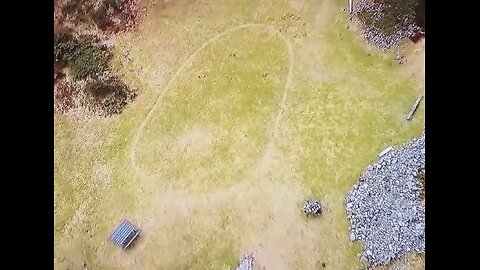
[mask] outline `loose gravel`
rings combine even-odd
[[[420,169],[425,167],[425,132],[420,136],[403,145],[395,147],[380,158],[377,163],[369,165],[359,178],[357,182],[349,192],[345,200],[347,216],[351,224],[349,235],[351,241],[359,241],[363,243],[364,249],[359,255],[362,260],[366,260],[368,264],[374,266],[385,265],[396,259],[403,257],[409,252],[424,253],[425,249],[425,209],[424,202],[420,195],[422,186],[416,177]]]

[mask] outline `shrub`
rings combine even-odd
[[[74,59],[75,52],[77,47],[75,39],[72,34],[61,33],[59,34],[55,34],[54,37],[54,52],[55,62],[68,62]]]
[[[93,82],[86,85],[86,87],[82,87],[78,84],[66,81],[61,81],[55,86],[54,95],[54,111],[62,113],[66,113],[73,109],[83,108],[82,112],[88,115],[107,116],[121,113],[126,106],[136,97],[136,92],[132,90],[120,80],[114,76],[106,79],[98,79]]]
[[[57,20],[62,23],[65,19],[75,23],[82,22],[89,24],[93,23],[100,29],[106,33],[117,32],[127,29],[130,29],[137,25],[139,17],[138,7],[139,3],[139,0],[71,0],[61,7],[61,14]]]
[[[72,0],[68,2],[61,8],[63,13],[67,14],[72,15],[77,13],[80,7],[80,0]]]
[[[72,23],[76,25],[81,21],[90,24],[94,23],[99,28],[105,32],[117,31],[130,28],[136,25],[138,21],[138,0],[71,0],[59,9],[55,1],[54,56],[54,80],[55,84],[54,97],[54,111],[63,113],[76,108],[83,108],[79,112],[105,116],[120,113],[130,101],[136,97],[136,93],[116,77],[108,77],[108,63],[112,55],[112,47],[101,45],[98,36],[92,35],[73,35],[73,31],[61,28]],[[69,68],[74,80],[62,80],[67,75],[62,71],[65,67]],[[80,79],[88,79],[86,83],[74,81]]]
[[[72,83],[65,81],[60,81],[54,88],[54,112],[60,112],[64,113],[73,108],[77,106],[79,102],[78,101],[81,92],[78,87],[77,87]]]
[[[77,79],[83,79],[89,77],[95,77],[107,69],[108,65],[108,61],[110,58],[111,54],[107,52],[103,51],[97,47],[92,47],[79,50],[74,60],[71,65],[71,69],[73,76]]]
[[[66,75],[66,74],[62,72],[62,67],[57,65],[54,65],[54,83],[55,85],[58,81],[63,79]]]
[[[108,7],[104,5],[101,5],[97,8],[92,10],[90,14],[90,18],[91,17],[93,22],[97,25],[97,27],[103,30],[105,30],[113,25],[108,11]]]
[[[108,62],[112,55],[110,50],[105,50],[98,44],[99,38],[93,35],[82,35],[75,37],[70,34],[63,33],[54,35],[54,51],[55,63],[60,65],[61,64],[70,66],[72,73],[76,79],[83,79],[89,77],[96,77],[98,73],[103,73],[108,67]]]
[[[88,106],[98,115],[102,115],[104,116],[121,113],[128,103],[132,101],[136,97],[136,93],[116,77],[113,77],[106,80],[98,80],[86,86],[86,90]]]

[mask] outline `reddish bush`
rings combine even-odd
[[[65,81],[60,81],[54,88],[54,111],[64,113],[73,108],[77,106],[81,90],[72,83]]]
[[[92,26],[106,33],[115,33],[126,30],[130,30],[137,26],[139,21],[138,0],[54,0],[54,33],[54,57],[54,112],[66,113],[71,110],[75,113],[80,112],[85,115],[97,115],[106,116],[119,113],[135,98],[136,94],[135,90],[130,88],[119,79],[108,72],[108,61],[111,55],[111,47],[101,43],[100,38],[94,36],[82,35],[73,31]],[[61,71],[68,66],[70,71],[68,77]]]
[[[59,8],[56,6],[56,23],[63,24],[63,22],[68,21],[76,25],[82,22],[85,23],[92,23],[107,34],[133,29],[138,24],[139,20],[139,13],[138,8],[139,4],[139,0],[69,0],[69,1],[62,3]]]
[[[96,80],[83,86],[63,80],[59,82],[54,89],[54,112],[66,113],[73,109],[79,109],[87,115],[107,116],[121,113],[126,106],[136,97],[136,91],[131,89],[116,77],[111,77]]]
[[[94,114],[104,116],[121,113],[126,106],[136,97],[136,93],[121,81],[117,78],[113,77],[105,80],[98,80],[87,85],[85,91],[87,97],[86,101],[89,102],[86,104]]]
[[[123,20],[127,23],[125,23],[127,30],[129,30],[137,26],[139,21],[139,9],[138,11],[139,5],[139,0],[125,0],[124,10],[122,14],[123,18]]]

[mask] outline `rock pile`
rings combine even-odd
[[[387,153],[382,156],[377,163],[368,166],[347,196],[346,201],[346,208],[347,216],[351,224],[350,231],[350,241],[362,241],[364,248],[363,252],[359,254],[360,258],[375,266],[388,264],[393,260],[404,256],[409,252],[425,253],[425,207],[421,195],[422,185],[416,177],[420,169],[425,167],[425,132],[421,136],[413,139],[405,145],[394,147]]]
[[[319,201],[306,201],[306,202],[302,208],[301,211],[307,215],[315,216],[321,214],[322,210],[321,206]]]
[[[363,29],[363,35],[366,40],[376,46],[383,50],[387,50],[396,45],[403,39],[412,35],[415,29],[415,26],[410,26],[406,23],[415,17],[413,11],[412,14],[405,19],[404,22],[396,25],[391,33],[388,34],[378,28],[373,26],[372,24],[366,25],[365,21],[359,20],[357,22],[359,26]],[[374,21],[378,21],[382,20],[385,16],[383,11],[386,7],[381,4],[375,3],[372,1],[366,0],[362,0],[356,3],[355,10],[357,14],[360,13],[369,14],[369,20]]]

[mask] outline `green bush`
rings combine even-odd
[[[77,37],[70,34],[63,33],[54,35],[54,49],[55,63],[65,63],[65,65],[70,66],[73,76],[78,79],[83,79],[89,77],[96,77],[96,73],[101,73],[108,68],[108,62],[111,57],[111,51],[104,51],[98,44],[99,38],[93,35],[81,35]]]
[[[54,37],[54,52],[55,62],[68,62],[74,59],[75,54],[77,46],[76,43],[75,39],[72,34],[61,33],[59,34],[55,34]]]
[[[57,30],[54,36],[54,79],[55,83],[54,100],[54,108],[56,112],[64,113],[75,108],[87,108],[87,111],[96,115],[106,116],[119,113],[124,109],[127,104],[135,98],[136,94],[135,90],[132,90],[117,77],[107,77],[108,63],[112,56],[112,50],[106,48],[102,45],[98,36],[92,35],[74,35],[72,30],[65,29]],[[65,6],[65,12],[71,12],[76,16],[80,16],[85,15],[85,19],[92,20],[87,16],[94,12],[93,8],[86,9],[81,5],[87,3],[92,4],[92,2],[70,1],[69,6]],[[98,10],[96,19],[100,22],[109,23],[111,21],[107,18],[105,5],[112,6],[117,9],[122,9],[122,0],[106,0]],[[69,68],[72,76],[76,80],[89,78],[87,85],[75,83],[68,80],[62,80],[67,75],[63,72],[65,68]]]
[[[71,69],[73,76],[77,79],[83,79],[89,77],[96,77],[97,73],[101,73],[106,70],[108,66],[107,63],[111,55],[97,48],[87,48],[83,50],[80,50],[78,54],[75,58],[71,65]]]

